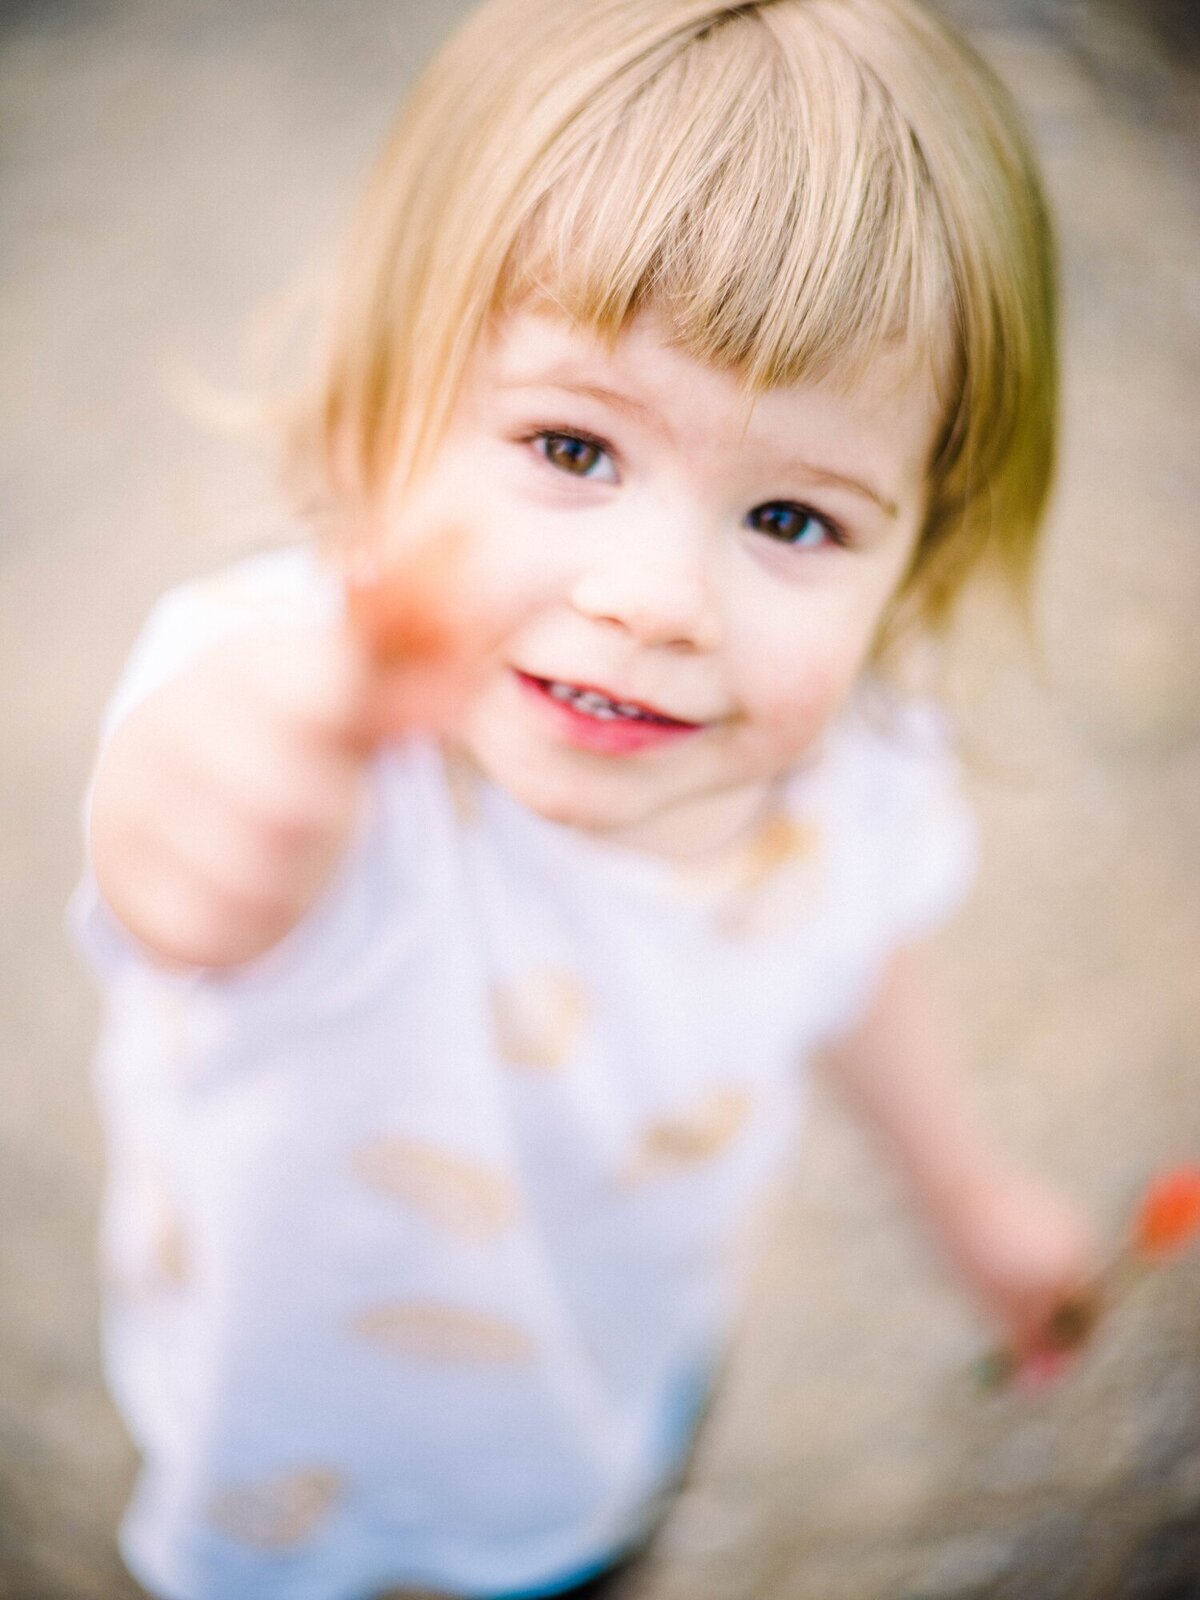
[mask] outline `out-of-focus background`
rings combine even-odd
[[[245,385],[268,305],[329,251],[358,177],[412,72],[466,8],[457,0],[9,0],[0,7],[0,705],[3,1043],[0,1058],[0,1598],[15,1600],[133,1600],[111,1541],[134,1461],[100,1384],[92,1239],[101,1165],[86,1064],[97,1007],[61,931],[62,906],[78,868],[77,813],[99,706],[146,605],[165,585],[259,543],[273,528],[263,455],[205,395]],[[1009,1145],[1077,1189],[1113,1236],[1150,1170],[1200,1156],[1200,177],[1199,9],[1192,0],[946,0],[1027,107],[1062,220],[1066,305],[1066,448],[1037,604],[1035,658],[987,603],[971,612],[955,662],[987,855],[977,898],[941,943],[979,1060],[980,1097]],[[642,1600],[1189,1600],[1200,1596],[1200,1261],[1162,1271],[1110,1316],[1076,1377],[1044,1397],[981,1397],[967,1373],[985,1340],[853,1130],[823,1101],[690,1484],[631,1594]]]

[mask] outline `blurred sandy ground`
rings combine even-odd
[[[247,325],[332,239],[352,188],[412,70],[463,8],[414,0],[28,0],[0,8],[0,452],[3,1050],[0,1060],[0,1596],[28,1600],[132,1597],[110,1540],[133,1461],[99,1383],[92,1237],[100,1168],[86,1069],[96,1004],[61,934],[61,909],[78,867],[76,811],[101,700],[148,602],[168,583],[259,542],[271,526],[262,460],[250,445],[188,416],[189,374],[235,390],[246,377]],[[957,659],[988,859],[976,900],[941,943],[979,1056],[983,1099],[1010,1144],[1080,1190],[1112,1230],[1149,1169],[1200,1153],[1200,550],[1200,213],[1192,0],[1155,0],[1156,34],[1102,1],[950,0],[1030,110],[1063,222],[1067,303],[1067,442],[1039,600],[1037,670],[988,605],[976,606]],[[1092,1600],[1186,1600],[1200,1595],[1200,1271],[1193,1262],[1150,1284],[1107,1325],[1081,1373],[1045,1400],[979,1399],[964,1375],[984,1336],[937,1268],[854,1132],[820,1103],[803,1172],[792,1190],[691,1486],[634,1592],[648,1600]]]

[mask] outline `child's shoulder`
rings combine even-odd
[[[931,699],[905,698],[871,687],[856,699],[827,740],[819,770],[812,775],[812,800],[847,903],[857,906],[863,918],[880,918],[905,937],[916,936],[945,918],[964,897],[979,864],[977,830],[966,792],[952,724],[947,712]]]
[[[814,773],[815,784],[826,792],[836,794],[843,805],[850,800],[873,811],[894,809],[897,804],[908,805],[915,797],[933,790],[960,790],[962,771],[953,723],[946,709],[929,697],[901,695],[869,682],[854,698],[827,737]]]

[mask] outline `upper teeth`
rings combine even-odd
[[[593,690],[581,690],[567,684],[555,681],[550,683],[549,692],[553,698],[570,704],[577,710],[601,720],[611,720],[618,717],[645,718],[645,714],[638,707],[625,703],[618,703]]]

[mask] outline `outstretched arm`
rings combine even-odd
[[[1051,1186],[1025,1175],[1000,1154],[980,1126],[966,1096],[963,1051],[930,978],[925,957],[919,950],[904,950],[891,959],[867,1015],[827,1056],[828,1071],[852,1110],[875,1135],[901,1173],[946,1255],[970,1288],[1000,1322],[1016,1353],[1033,1353],[1046,1343],[1050,1321],[1064,1304],[1086,1293],[1096,1268],[1091,1231],[1078,1209]]]
[[[111,911],[150,958],[175,967],[232,967],[253,959],[277,944],[306,914],[343,854],[362,802],[369,759],[379,742],[422,728],[440,732],[449,727],[493,649],[520,615],[492,615],[486,593],[467,571],[471,543],[455,530],[410,531],[370,569],[349,575],[347,615],[331,621],[248,624],[202,653],[149,693],[122,718],[100,752],[91,792],[89,850],[96,881]]]

